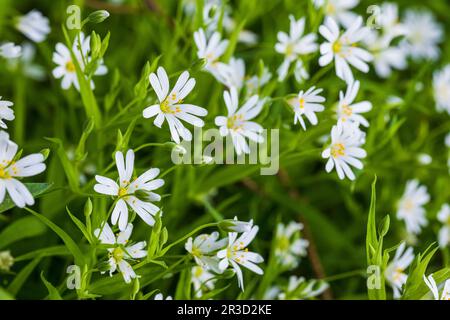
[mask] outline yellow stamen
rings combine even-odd
[[[72,60],[71,60],[67,62],[65,66],[66,70],[69,72],[75,72],[76,70],[74,63],[73,64]]]
[[[335,143],[331,148],[331,155],[335,158],[345,155],[345,146],[341,143]]]

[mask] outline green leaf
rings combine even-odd
[[[68,207],[66,207],[66,210],[72,220],[83,234],[90,244],[93,244],[94,242],[92,238],[85,225],[76,217],[71,213]]]
[[[2,287],[0,287],[0,300],[14,300],[14,296],[10,294],[7,290]]]
[[[41,196],[47,191],[49,190],[52,185],[51,183],[24,183],[24,184],[33,196],[35,199],[40,197]],[[14,207],[15,207],[15,205],[9,195],[6,195],[4,200],[0,205],[0,213],[1,213]]]
[[[46,280],[44,276],[44,272],[41,272],[40,276],[49,293],[48,298],[50,300],[63,300],[58,291],[51,283]]]
[[[17,262],[36,258],[38,256],[44,257],[51,256],[69,256],[72,254],[71,253],[66,246],[62,245],[58,246],[55,246],[38,249],[14,258],[14,260]]]
[[[73,191],[77,191],[79,188],[79,177],[78,172],[72,161],[70,161],[64,148],[63,143],[60,139],[56,138],[48,137],[44,139],[54,143],[57,147],[56,152],[60,160],[67,178],[70,187]]]
[[[17,241],[27,238],[34,237],[45,233],[46,229],[45,225],[37,219],[33,217],[25,217],[15,221],[6,227],[0,234],[0,249],[2,249]]]
[[[83,255],[79,247],[69,235],[63,230],[58,226],[44,216],[28,208],[25,209],[31,213],[42,221],[58,235],[63,241],[75,259],[75,263],[80,266],[85,264],[84,260],[85,260]]]
[[[41,258],[39,255],[20,271],[8,287],[8,291],[15,296],[16,296],[19,291],[39,262],[40,262]]]

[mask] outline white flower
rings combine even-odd
[[[0,95],[0,126],[1,128],[6,129],[7,127],[3,120],[6,120],[11,121],[15,119],[14,113],[13,109],[9,108],[14,104],[12,102],[4,100],[1,100],[2,98]]]
[[[294,61],[301,55],[305,55],[316,51],[318,47],[316,43],[316,34],[311,33],[304,35],[305,25],[305,18],[302,18],[296,21],[295,16],[291,15],[289,16],[290,22],[290,30],[289,34],[280,31],[277,35],[278,42],[275,46],[275,51],[285,56],[284,61],[277,71],[279,76],[280,81],[284,80],[287,74],[290,64]]]
[[[0,251],[0,270],[6,271],[8,272],[13,265],[14,263],[14,259],[9,250],[5,251]]]
[[[306,126],[302,116],[306,117],[312,125],[316,125],[318,123],[318,119],[315,113],[324,111],[324,107],[321,103],[325,102],[325,98],[319,95],[324,89],[319,88],[317,89],[313,86],[305,92],[302,89],[299,93],[297,97],[288,100],[289,105],[291,106],[295,114],[294,117],[294,124],[300,123],[303,129],[306,130]]]
[[[253,222],[252,218],[251,220],[247,222],[238,220],[237,216],[235,216],[234,219],[228,219],[220,221],[218,225],[221,230],[228,232],[235,232],[240,233],[245,232],[249,232],[253,226]]]
[[[368,101],[364,101],[352,104],[356,97],[359,90],[360,84],[359,80],[348,84],[345,94],[341,90],[339,93],[339,97],[340,99],[338,104],[337,113],[338,120],[345,122],[353,122],[368,127],[370,123],[359,113],[369,112],[372,108],[372,104]]]
[[[20,71],[26,76],[34,80],[41,81],[45,79],[47,75],[47,70],[43,66],[39,64],[34,61],[36,52],[36,49],[34,45],[28,42],[22,43],[22,52],[20,57],[8,60],[8,66],[13,70],[19,69],[19,63],[21,66]]]
[[[398,204],[397,218],[405,221],[407,231],[416,235],[421,232],[421,227],[427,225],[427,220],[425,214],[425,210],[422,206],[429,202],[430,198],[426,186],[420,185],[418,180],[409,180],[406,185],[406,188],[404,193]]]
[[[445,248],[450,242],[450,205],[446,203],[447,204],[443,204],[439,212],[437,217],[439,221],[443,223],[443,225],[439,231],[438,240],[440,247]]]
[[[258,230],[258,226],[253,226],[249,232],[243,232],[238,239],[238,233],[229,233],[228,240],[228,244],[227,248],[221,250],[217,253],[217,257],[221,259],[219,263],[219,269],[223,271],[227,269],[230,264],[236,273],[239,287],[244,291],[244,285],[242,272],[239,265],[243,266],[259,275],[263,275],[263,270],[255,264],[265,261],[259,254],[248,251],[247,247],[255,237]]]
[[[232,56],[228,64],[222,63],[217,63],[217,71],[216,76],[217,80],[229,88],[235,88],[239,91],[243,87],[245,78],[245,62],[241,59],[236,59]]]
[[[218,60],[224,53],[228,45],[228,40],[221,40],[220,32],[214,32],[212,36],[208,40],[203,29],[199,29],[198,31],[194,32],[194,40],[197,47],[197,54],[198,58],[202,59],[206,59],[205,69],[211,73],[215,74]]]
[[[417,159],[419,163],[423,165],[427,165],[431,164],[432,160],[432,158],[429,154],[425,153],[421,153],[417,155]]]
[[[347,82],[353,81],[353,75],[349,64],[361,71],[365,73],[369,72],[369,67],[367,63],[373,59],[372,55],[367,51],[357,46],[357,42],[361,41],[365,36],[368,30],[367,28],[362,26],[363,22],[361,17],[358,17],[346,31],[341,35],[337,24],[331,17],[326,17],[324,25],[319,26],[319,32],[328,42],[322,43],[320,46],[321,57],[319,59],[319,65],[323,67],[329,64],[334,58],[336,75]]]
[[[185,245],[185,249],[193,256],[197,264],[202,267],[208,270],[212,270],[215,272],[219,273],[223,272],[221,271],[218,266],[219,261],[216,256],[217,251],[221,249],[226,246],[227,240],[226,238],[219,240],[218,241],[219,235],[218,231],[211,234],[202,234],[196,237],[193,241],[192,237],[188,239]]]
[[[314,280],[306,281],[305,277],[290,276],[287,288],[282,292],[278,294],[278,299],[283,300],[294,300],[307,299],[315,297],[323,293],[329,286],[326,282],[318,280]]]
[[[294,69],[294,76],[297,82],[299,83],[303,83],[303,81],[309,79],[309,74],[304,65],[302,60],[298,59],[296,63]]]
[[[123,152],[118,151],[114,154],[119,177],[118,182],[104,176],[96,175],[95,178],[98,183],[94,186],[94,190],[99,193],[115,197],[117,201],[111,215],[111,223],[116,226],[117,222],[120,230],[125,230],[128,222],[128,206],[140,216],[148,225],[153,226],[155,221],[153,216],[161,211],[158,207],[151,202],[161,200],[160,196],[152,191],[159,188],[164,184],[164,180],[154,178],[159,175],[160,170],[156,168],[152,168],[143,173],[137,178],[132,179],[134,164],[134,152],[130,148],[126,155],[126,164],[124,160]],[[143,199],[135,194],[140,192],[146,195]]]
[[[28,177],[36,175],[45,171],[44,156],[40,153],[36,153],[26,156],[19,160],[15,159],[16,154],[18,149],[18,145],[12,141],[10,141],[7,133],[3,131],[0,134],[0,204],[4,201],[6,193],[7,192],[17,207],[23,207],[34,204],[34,199],[32,195],[23,183],[16,178]]]
[[[19,46],[11,42],[7,42],[9,43],[4,43],[0,45],[0,57],[3,57],[7,59],[11,59],[20,57],[22,48]]]
[[[264,129],[257,123],[249,120],[254,119],[261,111],[265,100],[258,102],[258,96],[256,95],[249,98],[239,110],[238,108],[239,102],[236,88],[232,87],[229,92],[225,91],[223,96],[228,112],[228,116],[217,116],[215,119],[215,124],[220,127],[220,133],[223,137],[230,135],[232,139],[235,150],[238,155],[245,153],[250,153],[250,149],[246,141],[247,138],[257,143],[263,143],[263,138],[260,134]]]
[[[360,147],[362,143],[361,139],[362,135],[361,131],[354,125],[340,121],[338,121],[337,125],[333,126],[331,133],[331,145],[323,151],[322,156],[324,158],[328,158],[326,165],[326,171],[330,172],[335,166],[339,179],[343,179],[347,176],[350,180],[354,180],[355,176],[350,166],[352,166],[358,169],[362,169],[363,165],[359,158],[363,158],[367,155],[365,150]]]
[[[307,252],[306,250],[309,245],[309,241],[304,239],[300,239],[300,232],[303,228],[303,225],[301,223],[291,222],[286,226],[280,222],[277,226],[276,236],[275,243],[276,243],[274,252],[281,265],[290,269],[297,267],[301,257],[306,256]]]
[[[204,123],[198,116],[205,116],[208,110],[195,105],[182,103],[184,99],[192,90],[196,84],[195,79],[189,77],[189,72],[185,71],[181,74],[171,92],[169,94],[169,81],[165,68],[159,67],[156,74],[152,72],[149,77],[150,82],[159,100],[159,104],[152,105],[143,110],[143,114],[144,118],[151,118],[155,116],[154,125],[160,129],[166,118],[168,123],[172,139],[178,144],[180,143],[180,136],[187,141],[192,140],[192,135],[190,131],[186,129],[180,120],[185,121],[197,127],[203,127]]]
[[[57,79],[62,78],[61,87],[65,90],[69,89],[72,84],[77,90],[80,90],[79,83],[77,76],[75,64],[69,49],[63,43],[57,43],[52,59],[54,63],[58,65],[57,67],[53,69],[53,76]],[[92,59],[89,55],[90,51],[90,36],[86,37],[85,38],[84,33],[80,32],[74,40],[72,50],[80,67],[82,72],[84,72],[86,65]],[[107,67],[100,63],[94,73],[94,75],[103,75],[107,73]],[[91,79],[90,84],[92,88],[96,87]],[[80,42],[81,46],[78,46]]]
[[[434,72],[433,77],[433,88],[434,96],[436,103],[436,108],[438,112],[446,111],[450,116],[450,64],[448,64],[442,69]]]
[[[173,300],[174,299],[170,296],[167,296],[166,299],[164,299],[164,297],[162,293],[159,293],[155,295],[154,300]]]
[[[49,23],[49,19],[43,15],[40,11],[36,10],[32,10],[25,15],[19,17],[16,26],[16,28],[31,40],[37,43],[44,41],[51,30]]]
[[[214,289],[215,285],[215,275],[204,268],[200,266],[194,266],[191,271],[191,279],[194,289],[194,293],[197,298],[201,298],[203,291],[210,291]]]
[[[444,38],[444,33],[441,25],[436,22],[434,17],[430,12],[422,10],[418,11],[408,10],[405,15],[404,24],[407,31],[406,37],[401,44],[406,53],[416,60],[418,60],[422,58],[431,60],[435,60],[439,57],[440,51],[438,45]]]
[[[264,67],[261,74],[252,76],[245,81],[246,91],[247,89],[246,94],[249,95],[257,94],[260,88],[269,82],[272,76],[272,74],[266,66],[264,66]]]
[[[385,271],[385,275],[386,279],[393,289],[394,294],[394,298],[397,299],[401,297],[402,286],[406,283],[407,279],[407,274],[404,272],[414,259],[414,255],[412,246],[406,249],[406,244],[403,242],[397,249],[394,257],[392,261],[388,265]]]
[[[359,0],[328,0],[324,1],[316,1],[316,7],[324,6],[324,12],[326,16],[331,17],[345,27],[349,27],[353,23],[357,17],[357,14],[356,14],[350,10],[358,5]]]
[[[398,47],[394,46],[390,46],[390,36],[379,36],[375,31],[371,30],[367,34],[363,41],[373,56],[373,63],[375,71],[379,77],[386,78],[390,76],[392,72],[392,69],[396,69],[401,70],[405,69],[407,65],[407,61],[405,51]]]
[[[439,298],[439,290],[437,285],[434,279],[432,274],[428,276],[428,279],[424,274],[424,281],[426,284],[430,289],[433,295],[435,300],[450,300],[450,279],[445,280],[444,288]]]
[[[407,28],[400,22],[398,12],[398,6],[396,3],[386,2],[381,5],[380,10],[380,14],[377,15],[376,19],[376,23],[380,25],[382,29],[384,36],[390,39],[403,35],[407,34]]]
[[[125,282],[130,283],[132,279],[138,277],[132,267],[127,260],[139,259],[145,257],[147,254],[147,250],[143,249],[146,247],[146,242],[142,241],[131,245],[128,244],[133,228],[133,224],[129,223],[124,230],[119,233],[116,237],[108,223],[106,221],[102,226],[94,231],[95,236],[103,243],[114,247],[108,248],[109,256],[108,262],[109,266],[109,271],[110,277],[117,269],[121,272]]]

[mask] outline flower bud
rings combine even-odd
[[[100,23],[107,19],[110,15],[108,11],[104,10],[98,10],[93,12],[87,17],[88,22],[95,23]]]
[[[14,262],[14,259],[10,253],[9,249],[8,251],[4,251],[0,252],[0,270],[7,271],[9,271],[12,266]]]
[[[224,220],[220,221],[218,225],[221,230],[228,232],[236,232],[241,233],[250,231],[253,225],[253,219],[248,222],[241,221],[237,220],[236,216],[233,220],[229,219]]]

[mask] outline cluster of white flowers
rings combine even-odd
[[[290,276],[287,285],[283,286],[274,286],[268,289],[266,293],[264,298],[266,299],[293,300],[301,300],[310,299],[318,296],[328,289],[329,286],[326,282],[317,280],[311,280],[307,281],[304,277]]]
[[[192,273],[194,286],[197,295],[201,295],[203,289],[213,290],[214,286],[214,273],[219,274],[223,273],[230,265],[237,277],[239,287],[244,291],[244,284],[242,271],[240,265],[260,275],[264,272],[257,264],[265,261],[259,254],[249,251],[247,247],[254,239],[259,229],[258,226],[254,226],[252,221],[245,223],[240,221],[234,220],[225,221],[222,225],[226,223],[230,224],[226,229],[233,232],[228,232],[228,236],[219,240],[219,232],[214,232],[211,234],[201,234],[194,239],[189,238],[185,245],[186,250],[193,256],[198,266],[193,268]]]

